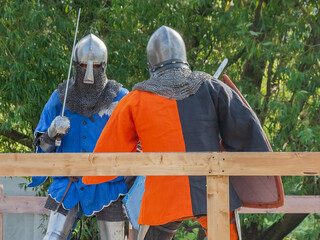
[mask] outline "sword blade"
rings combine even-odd
[[[225,58],[218,68],[214,75],[213,74],[213,78],[218,79],[218,78],[224,69],[228,62],[228,60],[229,59]]]
[[[63,117],[64,116],[66,101],[68,89],[70,79],[70,75],[71,71],[73,57],[74,53],[74,49],[77,35],[78,28],[80,16],[81,8],[79,8],[78,16],[77,19],[76,30],[75,32],[73,44],[71,56],[69,67],[67,80],[66,84],[66,88],[65,92],[64,99],[63,103],[61,116]],[[60,146],[61,144],[61,138],[59,137],[57,137],[55,141],[55,146]]]
[[[73,57],[74,53],[74,48],[76,40],[78,28],[80,16],[81,8],[79,8],[78,16],[77,20],[76,29],[74,37],[74,41],[73,44],[71,57],[69,67],[68,75],[67,80],[65,93],[63,105],[62,112],[62,116],[64,116],[65,107],[67,94],[68,90],[68,87],[70,79],[70,75],[72,64]]]

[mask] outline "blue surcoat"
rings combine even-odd
[[[114,98],[112,103],[106,111],[95,114],[90,117],[85,117],[79,114],[71,112],[65,108],[64,116],[68,117],[70,121],[70,130],[61,140],[61,146],[56,148],[56,152],[72,153],[81,152],[92,152],[98,139],[112,112],[117,103],[128,93],[128,89],[120,88],[118,95]],[[82,182],[82,178],[72,184],[65,197],[62,204],[63,207],[68,210],[80,203],[83,211],[87,216],[93,215],[96,212],[98,212],[113,201],[117,200],[119,196],[127,193],[127,187],[123,177],[119,177],[110,182],[94,185],[86,185]],[[58,95],[58,90],[55,90],[48,101],[43,110],[40,120],[34,134],[46,132],[53,120],[62,113],[62,105],[59,100]],[[54,180],[49,189],[48,194],[58,202],[60,202],[69,182],[69,177],[52,177]],[[32,182],[27,186],[32,187],[36,187],[43,183],[48,177],[32,177]],[[40,153],[44,152],[38,145],[37,152]]]

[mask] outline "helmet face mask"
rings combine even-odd
[[[119,93],[121,86],[122,85],[113,80],[108,80],[106,74],[107,52],[107,48],[103,41],[94,35],[93,34],[89,34],[78,42],[73,51],[73,75],[70,79],[70,85],[68,81],[61,82],[58,87],[59,101],[63,104],[65,100],[66,107],[69,111],[77,113],[83,116],[88,117],[98,113],[101,118],[105,114],[107,110],[111,105],[114,99]],[[68,92],[67,98],[65,98],[66,92]]]
[[[103,41],[102,41],[97,37],[93,34],[90,34],[80,40],[77,44],[74,51],[74,61],[80,64],[81,66],[86,68],[85,77],[81,80],[86,84],[94,84],[95,80],[94,77],[96,69],[103,66],[104,70],[107,62],[107,50],[106,46]],[[77,81],[77,79],[74,80]]]
[[[150,74],[152,74],[159,69],[167,65],[174,64],[178,63],[187,64],[186,50],[184,42],[182,38],[178,32],[171,28],[166,26],[162,26],[153,33],[149,40],[147,47],[147,55],[149,70]]]

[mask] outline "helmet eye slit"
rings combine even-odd
[[[103,64],[93,64],[93,68],[100,68],[102,65]],[[87,68],[87,64],[80,64],[81,67],[86,69]]]

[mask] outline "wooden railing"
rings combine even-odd
[[[295,176],[308,175],[320,175],[320,153],[301,152],[279,153],[233,153],[227,152],[219,153],[202,152],[204,153],[83,153],[17,154],[0,154],[0,176],[75,176],[122,175],[126,176],[147,175],[188,175],[207,176],[207,203],[208,225],[208,240],[220,239],[229,240],[229,176],[265,176],[269,175],[278,176],[291,175]]]
[[[4,185],[0,184],[0,240],[3,240],[3,213],[11,213],[30,214],[49,215],[51,211],[45,208],[44,208],[47,197],[27,196],[4,196],[3,193],[3,186]],[[126,238],[128,240],[132,240],[133,238],[133,228],[131,224],[129,224],[128,235]]]

